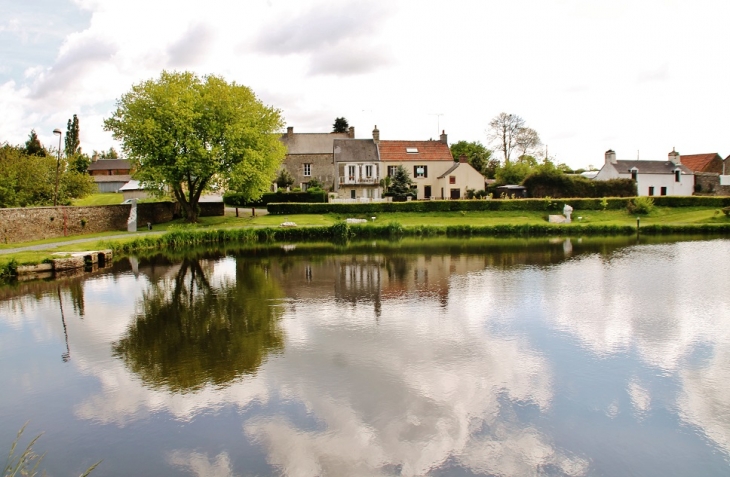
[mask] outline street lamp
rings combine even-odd
[[[55,178],[54,201],[54,207],[57,206],[57,201],[59,181],[60,156],[61,149],[61,145],[62,131],[58,129],[53,129],[53,133],[59,135],[59,144],[57,156],[57,162]]]

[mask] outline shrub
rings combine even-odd
[[[231,207],[252,207],[256,206],[261,207],[265,206],[270,203],[287,203],[291,202],[304,203],[323,203],[327,201],[327,192],[318,189],[302,192],[285,192],[265,193],[259,200],[253,201],[249,200],[241,194],[233,192],[226,193],[223,197],[225,205]]]
[[[641,196],[640,197],[636,197],[631,201],[628,202],[627,207],[629,213],[636,214],[640,214],[644,215],[648,214],[654,210],[654,201],[651,197]]]

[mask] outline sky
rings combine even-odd
[[[602,166],[606,149],[616,150],[618,159],[665,159],[673,147],[682,154],[717,152],[723,157],[730,156],[730,35],[727,28],[730,6],[728,0],[451,0],[328,1],[324,0],[171,1],[123,0],[0,0],[0,143],[22,144],[34,128],[45,146],[58,146],[53,128],[64,130],[73,113],[79,115],[81,145],[85,153],[119,146],[103,128],[103,120],[112,114],[117,100],[135,84],[158,77],[163,70],[190,70],[199,75],[214,74],[250,87],[264,103],[280,109],[286,124],[298,132],[329,132],[336,117],[345,117],[356,130],[356,138],[370,138],[376,124],[382,140],[428,140],[445,131],[451,144],[461,140],[488,143],[489,121],[501,112],[519,115],[539,134],[552,160],[574,167]]]

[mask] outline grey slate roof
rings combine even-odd
[[[125,183],[131,180],[131,175],[101,175],[91,176],[95,183],[109,182],[120,182]]]
[[[93,162],[89,165],[88,170],[128,170],[131,168],[130,161],[126,159],[101,159]]]
[[[290,137],[285,132],[280,139],[287,148],[287,154],[333,154],[333,142],[337,139],[348,139],[348,133],[295,133]]]
[[[630,170],[635,167],[638,170],[639,174],[673,174],[673,171],[678,167],[685,174],[694,174],[691,170],[685,166],[680,164],[679,167],[670,161],[635,160],[617,160],[614,166],[619,173],[624,174],[630,174]]]
[[[335,139],[333,144],[334,148],[334,158],[335,162],[379,162],[380,158],[378,148],[373,139]]]

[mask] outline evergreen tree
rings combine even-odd
[[[34,129],[32,129],[29,135],[29,139],[25,142],[25,153],[28,155],[32,155],[42,157],[46,157],[47,153],[46,151],[40,142],[36,133]]]
[[[408,173],[408,171],[402,166],[398,166],[395,171],[391,179],[391,182],[387,190],[397,196],[402,196],[411,193],[412,188],[415,184]]]
[[[349,124],[345,117],[337,117],[333,125],[333,131],[331,132],[338,133],[344,133],[348,132],[349,128]]]
[[[79,136],[79,122],[76,114],[74,114],[72,119],[69,119],[67,123],[67,130],[65,138],[65,153],[67,157],[70,157],[81,152]]]

